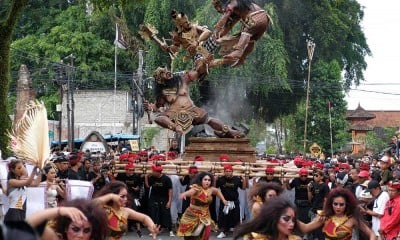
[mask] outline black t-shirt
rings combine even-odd
[[[330,190],[328,185],[325,183],[318,184],[314,182],[313,181],[312,187],[312,191],[311,191],[313,196],[312,201],[312,208],[315,210],[321,210],[323,207],[324,202],[324,198],[328,195],[329,191]]]
[[[155,200],[163,201],[167,201],[169,196],[169,190],[172,189],[172,183],[171,179],[167,176],[163,175],[159,178],[152,176],[151,175],[148,179],[148,183],[151,188],[150,199]]]
[[[179,147],[173,148],[172,145],[169,149],[170,152],[173,151],[177,153],[178,154],[180,154],[180,148]]]
[[[181,185],[184,186],[186,185],[185,191],[189,190],[190,188],[191,179],[190,178],[187,174],[183,179],[180,179]]]
[[[310,179],[305,179],[307,180],[303,181],[299,178],[295,178],[289,183],[290,188],[295,188],[295,200],[307,200],[308,202],[308,191],[307,187],[309,182],[310,182]]]
[[[64,171],[58,171],[56,175],[56,177],[62,180],[68,179],[68,170]]]
[[[241,189],[242,185],[242,179],[238,177],[234,176],[232,178],[228,178],[224,176],[218,178],[216,185],[218,187],[221,189],[221,192],[226,200],[229,201],[237,201],[239,196],[238,190],[239,186]]]
[[[263,182],[270,183],[268,182],[276,183],[280,185],[282,185],[282,183],[279,179],[279,178],[274,177],[272,180],[268,180],[266,177],[263,177],[259,178],[258,182]]]
[[[68,172],[68,179],[73,180],[88,180],[78,172],[75,171],[71,169],[69,169]]]
[[[132,197],[137,198],[140,196],[140,190],[141,184],[142,186],[142,180],[139,174],[135,174],[128,176],[127,177],[126,173],[119,173],[115,179],[125,183],[127,185],[127,189],[129,193]],[[133,188],[137,188],[135,187],[139,187],[139,188],[136,192]]]

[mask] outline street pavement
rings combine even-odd
[[[168,231],[164,231],[159,234],[156,239],[159,240],[164,240],[179,239],[183,239],[183,238],[175,236],[176,237],[170,237]],[[135,230],[134,232],[129,232],[122,238],[123,240],[134,239],[139,239],[138,236]],[[147,240],[151,240],[152,238],[147,230],[148,229],[143,228],[142,231],[143,237],[141,238],[140,239]],[[215,237],[220,233],[218,232],[212,232],[210,239],[211,240],[216,240],[219,238]],[[222,239],[224,239],[230,240],[234,238],[232,238],[232,232],[228,232],[230,233],[227,233],[227,237]]]

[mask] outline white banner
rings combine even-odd
[[[93,184],[89,181],[71,180],[67,180],[66,186],[67,196],[67,200],[71,200],[79,198],[90,199],[92,198],[93,191],[94,189]]]

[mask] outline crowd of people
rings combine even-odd
[[[35,230],[24,230],[42,236],[55,236],[59,239],[73,239],[76,234],[86,235],[88,239],[119,239],[128,231],[136,231],[137,237],[142,237],[141,226],[146,226],[154,237],[162,230],[167,231],[171,237],[176,235],[188,239],[208,239],[213,230],[218,231],[217,238],[276,239],[397,239],[400,232],[400,166],[396,158],[386,155],[379,157],[366,156],[355,160],[343,157],[328,159],[304,159],[300,156],[290,159],[263,158],[259,159],[269,163],[291,165],[298,172],[295,178],[287,178],[275,173],[275,167],[268,166],[263,177],[236,176],[233,163],[238,164],[239,160],[225,154],[221,155],[218,160],[223,170],[221,174],[199,171],[198,164],[204,161],[203,156],[197,156],[191,163],[186,176],[168,175],[164,173],[162,161],[169,160],[173,162],[178,156],[179,147],[174,144],[168,152],[160,153],[154,149],[143,150],[135,153],[121,147],[121,151],[112,151],[108,154],[84,152],[71,152],[66,154],[60,151],[53,151],[54,158],[42,170],[34,167],[28,175],[23,159],[11,159],[8,163],[7,185],[2,187],[9,201],[9,209],[5,215],[3,228],[15,229],[14,222],[25,222]],[[46,188],[46,210],[26,216],[26,187],[42,186]],[[65,185],[69,180],[90,181],[93,185],[94,193],[92,199],[84,199],[68,200]],[[144,174],[135,173],[135,167],[142,164],[147,164],[152,167],[150,173]],[[124,163],[124,171],[116,171],[115,163]],[[14,231],[7,231],[10,235]]]

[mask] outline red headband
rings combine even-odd
[[[226,165],[224,165],[224,171],[227,170],[232,170],[233,172],[233,168],[232,165],[228,164]]]
[[[153,171],[162,172],[163,169],[162,166],[158,165],[153,165],[152,168]]]

